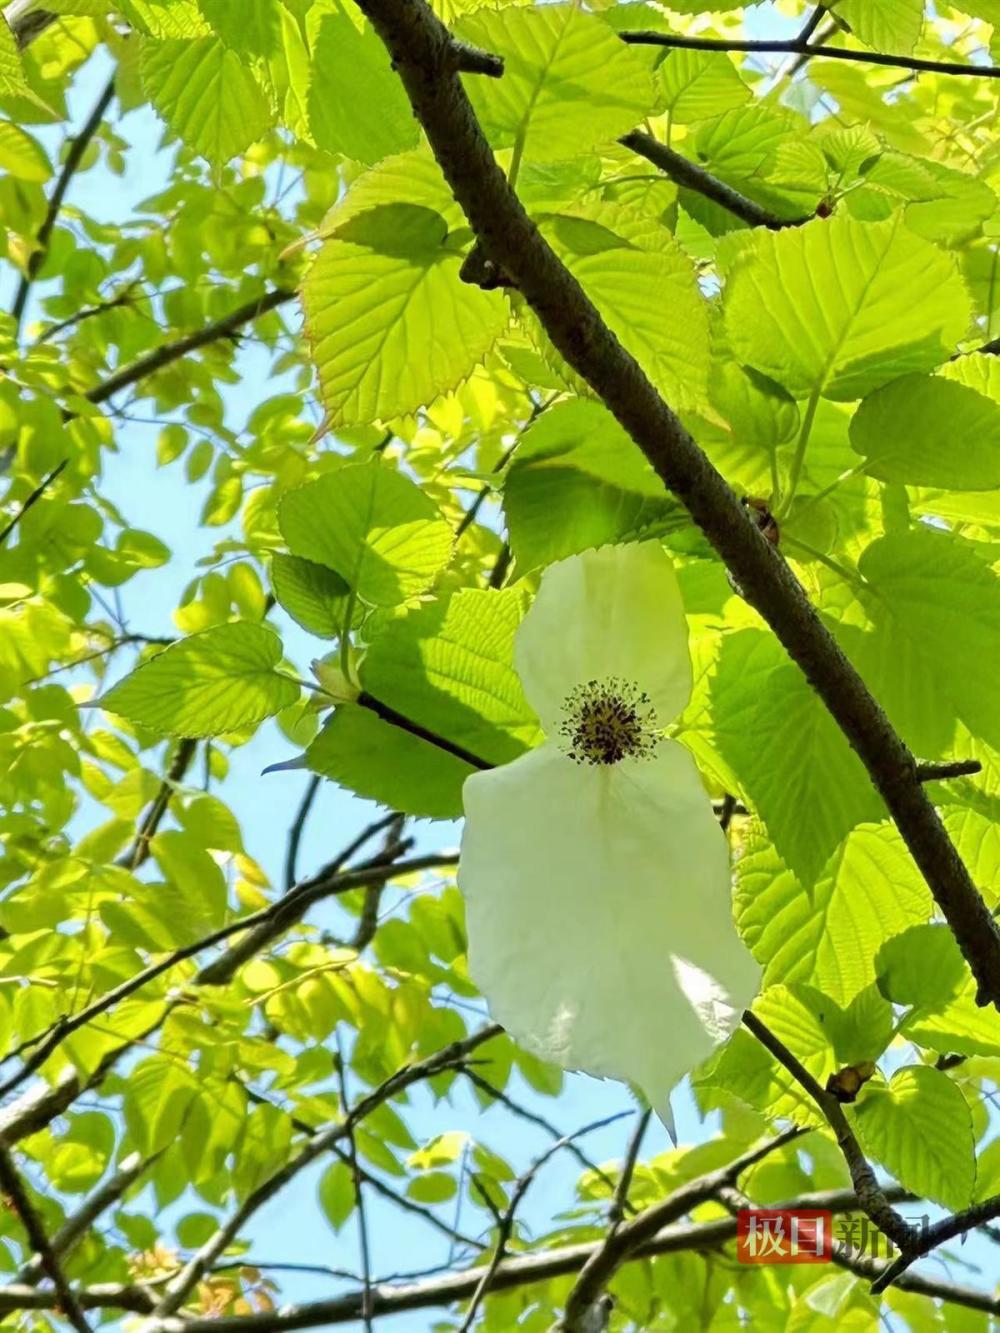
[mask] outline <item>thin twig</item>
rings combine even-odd
[[[362,867],[326,878],[321,876],[305,881],[291,894],[268,907],[221,928],[193,943],[180,948],[121,983],[75,1014],[62,1016],[47,1030],[23,1041],[0,1061],[6,1063],[33,1046],[37,1047],[18,1072],[0,1086],[0,1098],[8,1095],[45,1062],[66,1038],[180,963],[240,932],[261,929],[263,933],[255,938],[256,949],[285,929],[310,906],[320,899],[418,870],[456,864],[458,855],[449,853],[419,857],[392,865]],[[194,979],[192,985],[221,984],[211,963]],[[240,947],[238,964],[233,965],[228,977],[253,954]],[[230,969],[230,954],[217,961]]]
[[[304,881],[277,903],[244,919],[239,926],[248,933],[202,969],[194,979],[197,985],[223,985],[229,982],[241,966],[294,924],[317,902],[351,888],[364,888],[416,870],[440,868],[457,864],[458,853],[442,853],[396,862],[391,854],[381,853],[347,872],[325,867],[312,879]]]
[[[499,474],[510,460],[528,430],[543,412],[559,396],[554,392],[549,399],[533,403],[531,412],[511,444],[503,451],[491,470],[494,475]],[[485,483],[482,487],[460,521],[455,531],[456,543],[477,517],[480,509],[494,487],[489,483]]]
[[[5,1144],[0,1144],[0,1189],[15,1211],[26,1233],[31,1246],[58,1294],[60,1307],[65,1317],[79,1333],[92,1333],[79,1303],[62,1270],[61,1265]]]
[[[235,333],[241,326],[294,299],[297,294],[292,289],[275,288],[246,303],[221,319],[163,345],[113,374],[85,395],[91,403],[101,404],[120,391],[133,385],[191,352]]]
[[[358,1163],[358,1174],[366,1185],[400,1208],[416,1216],[448,1238],[450,1242],[480,1251],[487,1249],[485,1244],[461,1232],[455,1227],[450,1226],[435,1215],[432,1210],[399,1193]],[[242,1090],[250,1101],[257,1105],[277,1106],[275,1102],[233,1075],[233,1080]],[[310,1138],[321,1131],[322,1127],[311,1125],[293,1114],[290,1119],[294,1128]],[[335,1146],[330,1150],[346,1165],[350,1165],[347,1153]]]
[[[289,831],[285,862],[285,887],[287,891],[293,888],[298,879],[297,870],[298,853],[305,824],[319,790],[322,779],[320,775],[316,774],[311,776],[298,810]]]
[[[356,704],[372,712],[383,720],[459,759],[477,770],[486,770],[492,768],[492,764],[459,745],[411,720],[390,706],[377,699],[366,691],[362,691],[355,700]]]
[[[970,1231],[1000,1217],[1000,1195],[995,1195],[930,1226],[916,1236],[915,1243],[908,1252],[902,1253],[880,1274],[873,1284],[872,1293],[877,1294],[894,1284],[913,1262],[954,1237],[963,1236]]]
[[[470,1082],[527,1123],[533,1124],[558,1141],[566,1137],[556,1126],[542,1116],[517,1102],[504,1091],[496,1087],[472,1067],[467,1065],[463,1072]],[[613,1196],[616,1186],[616,1180],[585,1154],[574,1142],[570,1141],[566,1145],[569,1152],[583,1168],[592,1172],[608,1189]],[[631,1205],[626,1204],[627,1211],[635,1212]]]
[[[982,765],[980,761],[973,759],[968,760],[948,761],[937,763],[921,763],[917,765],[917,777],[920,782],[928,782],[978,774],[982,771]]]
[[[139,829],[132,845],[120,858],[118,864],[134,872],[147,860],[150,854],[150,844],[165,816],[176,787],[182,780],[195,756],[198,742],[194,739],[186,738],[179,741],[172,761],[165,777]]]
[[[667,48],[736,53],[779,54],[797,55],[807,58],[826,58],[903,69],[911,73],[930,72],[952,75],[991,78],[1000,77],[1000,67],[957,62],[935,60],[802,42],[798,39],[780,40],[732,40],[664,33],[653,30],[633,30],[619,33],[620,39],[628,44],[657,46]]]
[[[469,1333],[473,1326],[480,1306],[487,1293],[500,1265],[504,1260],[512,1233],[517,1210],[539,1171],[552,1157],[571,1142],[621,1119],[632,1112],[626,1111],[595,1121],[572,1133],[563,1137],[546,1149],[514,1183],[507,1207],[498,1217],[498,1232],[492,1256],[472,1297],[459,1333]],[[481,1195],[493,1212],[492,1204],[488,1194],[480,1190]]]
[[[582,1267],[577,1280],[567,1299],[563,1316],[553,1333],[583,1333],[589,1313],[620,1266],[670,1223],[675,1222],[701,1203],[711,1198],[723,1186],[735,1183],[743,1172],[804,1133],[800,1127],[794,1127],[741,1154],[726,1166],[681,1185],[663,1200],[642,1211],[634,1218],[607,1234]]]
[[[679,185],[697,192],[720,206],[752,227],[759,226],[774,230],[798,226],[807,221],[806,217],[785,219],[758,204],[679,153],[671,149],[648,133],[636,130],[622,137],[619,141],[624,147],[641,156],[662,171]]]
[[[87,149],[102,123],[115,93],[115,81],[113,76],[108,82],[79,134],[72,140],[42,223],[35,238],[35,245],[19,283],[12,308],[15,332],[19,329],[32,284],[47,257],[52,233],[60,213],[65,196],[73,177],[79,168]]]
[[[234,1240],[251,1216],[286,1186],[301,1171],[336,1144],[348,1138],[356,1125],[375,1109],[411,1085],[449,1069],[465,1060],[474,1049],[503,1032],[498,1025],[492,1024],[419,1062],[401,1068],[372,1092],[359,1100],[342,1121],[317,1133],[280,1169],[254,1189],[230,1217],[199,1250],[169,1284],[154,1314],[161,1321],[181,1307],[202,1277]],[[362,1300],[362,1310],[372,1302]]]
[[[0,532],[0,547],[2,547],[8,538],[22,520],[27,512],[38,502],[67,466],[70,459],[66,458],[61,461],[34,489],[25,500],[16,514]]]
[[[119,1201],[123,1196],[155,1162],[161,1154],[157,1153],[145,1158],[135,1151],[124,1159],[116,1172],[90,1196],[82,1202],[79,1208],[68,1217],[52,1237],[51,1247],[55,1255],[61,1259],[68,1255],[85,1235],[99,1216]],[[22,1267],[15,1278],[16,1282],[34,1285],[45,1275],[40,1257],[36,1256]]]
[[[371,1303],[372,1279],[371,1253],[361,1173],[359,1167],[355,1137],[352,1126],[347,1135],[347,1151],[345,1155],[352,1177],[358,1222],[359,1247],[362,1264],[363,1298],[361,1317],[366,1333],[372,1333],[372,1307]],[[341,1105],[345,1115],[350,1114],[345,1066],[339,1034],[336,1035],[337,1051],[335,1065],[339,1086]]]
[[[621,1224],[627,1211],[633,1211],[629,1206],[628,1197],[639,1153],[652,1116],[651,1108],[646,1108],[641,1113],[630,1137],[619,1178],[608,1213],[608,1229],[613,1234]]]

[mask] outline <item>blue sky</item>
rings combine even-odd
[[[208,484],[189,485],[180,466],[154,470],[158,424],[125,424],[118,431],[119,454],[110,458],[101,488],[135,526],[157,533],[175,552],[168,566],[137,578],[121,590],[129,629],[155,635],[174,633],[170,615],[199,558],[209,553],[222,532],[198,529],[196,521]],[[290,745],[273,724],[266,724],[251,743],[231,755],[232,771],[222,793],[240,818],[248,851],[280,882],[287,829],[308,779],[304,773],[285,773],[261,777],[262,768],[290,757]],[[297,1184],[253,1219],[250,1256],[265,1261],[293,1261],[357,1270],[357,1237],[352,1223],[335,1237],[318,1208],[315,1185],[326,1164],[300,1176]],[[169,176],[173,152],[160,149],[161,126],[145,108],[126,115],[119,129],[132,146],[124,179],[97,169],[74,179],[69,201],[100,220],[117,221],[131,217],[136,203],[157,190]],[[494,1108],[482,1115],[471,1098],[460,1092],[448,1103],[434,1108],[423,1094],[415,1097],[408,1123],[419,1140],[447,1130],[468,1130],[521,1169],[550,1144],[549,1136]],[[447,1242],[397,1210],[372,1198],[368,1206],[376,1275],[422,1269],[447,1259]],[[307,826],[299,861],[303,874],[320,865],[374,815],[373,807],[325,783]],[[523,1085],[511,1087],[523,1101],[567,1131],[632,1106],[624,1088],[570,1075],[559,1103],[539,1098]],[[571,1207],[578,1165],[563,1153],[542,1170],[521,1214],[530,1227],[542,1228],[561,1208]],[[239,429],[258,401],[279,391],[276,382],[265,382],[266,358],[249,342],[240,356],[246,376],[237,390],[226,390],[229,425]],[[82,123],[107,77],[108,65],[98,56],[77,78],[70,97],[72,123]],[[625,1121],[591,1135],[582,1146],[598,1162],[619,1157],[631,1126]],[[787,20],[768,4],[751,11],[748,23],[754,36],[792,36],[802,20]],[[317,645],[282,614],[274,613],[288,652],[304,673]],[[332,1294],[333,1280],[295,1275],[281,1277],[283,1299],[309,1299]],[[681,1141],[696,1141],[711,1134],[715,1122],[701,1126],[689,1097],[682,1092],[675,1099]],[[413,829],[421,851],[457,844],[457,826],[418,824]],[[434,1319],[429,1311],[378,1322],[387,1332],[426,1329]],[[647,1154],[668,1147],[663,1128],[654,1123],[646,1139]],[[462,1227],[478,1234],[489,1220],[466,1205]],[[990,1263],[993,1253],[984,1242],[966,1248],[965,1256]],[[0,300],[9,307],[12,287],[8,270]],[[50,147],[58,142],[58,133],[41,132]],[[152,415],[141,402],[135,414]]]

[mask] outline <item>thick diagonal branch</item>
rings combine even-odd
[[[850,1173],[860,1206],[875,1225],[907,1254],[913,1251],[917,1242],[917,1232],[892,1207],[867,1160],[839,1102],[832,1094],[825,1091],[798,1059],[756,1015],[748,1010],[743,1016],[743,1023],[786,1070],[815,1103],[830,1125]]]
[[[384,42],[436,158],[487,257],[514,281],[561,355],[589,383],[648,459],[668,489],[678,497],[819,695],[859,756],[890,811],[976,977],[980,1002],[1000,1004],[1000,932],[919,781],[915,760],[819,617],[781,556],[751,522],[731,490],[635,361],[610,331],[586,293],[536,229],[496,161],[458,76],[448,72],[449,33],[424,0],[357,0]]]

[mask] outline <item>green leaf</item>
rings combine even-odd
[[[648,61],[633,48],[623,44],[604,20],[569,3],[530,8],[511,5],[495,10],[480,8],[455,26],[455,35],[476,47],[502,56],[505,68],[501,80],[471,75],[464,84],[483,128],[496,148],[514,148],[516,156],[527,161],[550,161],[574,156],[598,144],[611,142],[653,109],[654,93]]]
[[[918,1195],[957,1210],[969,1205],[975,1184],[975,1145],[970,1110],[960,1090],[945,1073],[926,1066],[911,1066],[898,1070],[887,1085],[868,1084],[855,1110],[855,1125],[865,1153],[882,1164],[906,1188]]]
[[[371,165],[390,155],[416,147],[420,132],[401,82],[393,69],[383,43],[367,22],[361,29],[342,5],[323,15],[312,53],[312,70],[308,95],[309,127],[318,147]]]
[[[710,690],[716,726],[715,747],[732,770],[757,813],[765,823],[779,856],[806,888],[810,890],[833,851],[856,824],[881,818],[883,807],[861,762],[821,701],[798,668],[788,662],[778,642],[768,633],[749,629],[725,637]],[[809,820],[803,819],[802,810],[810,811]]]
[[[241,0],[237,7],[228,0],[199,0],[199,8],[213,29],[226,45],[235,51],[250,56],[266,57],[274,53],[278,45],[279,29],[279,0]]]
[[[1000,693],[996,690],[995,665],[1000,633],[1000,582],[971,546],[960,537],[920,525],[907,532],[893,533],[873,543],[863,553],[857,567],[876,597],[868,608],[876,624],[884,623],[886,634],[901,642],[923,674],[930,693],[938,692],[937,711],[941,716],[961,719],[971,732],[995,747],[1000,746]],[[896,684],[887,673],[885,701],[891,710]]]
[[[469,233],[432,159],[422,152],[392,157],[359,179],[332,217],[327,236],[301,287],[305,321],[331,426],[368,424],[413,411],[456,386],[484,356],[508,322],[507,306],[501,293],[484,291],[460,280],[459,271]]]
[[[324,638],[337,637],[343,630],[350,587],[340,575],[323,565],[299,556],[276,553],[271,558],[271,581],[275,596],[280,604],[296,622],[311,633]]]
[[[541,230],[599,310],[607,324],[667,398],[678,409],[698,409],[708,404],[708,368],[710,356],[708,309],[689,256],[663,225],[661,219],[615,203],[580,204],[539,219]],[[649,301],[651,291],[658,293],[656,302]]]
[[[692,1089],[703,1111],[724,1106],[732,1096],[775,1117],[787,1117],[802,1125],[826,1124],[812,1099],[749,1031],[742,1027],[691,1076]],[[810,987],[777,985],[764,990],[752,1005],[753,1011],[821,1083],[839,1067],[830,1031],[824,1020],[832,1003]]]
[[[461,789],[466,777],[476,771],[470,764],[376,715],[364,706],[344,705],[339,707],[306,751],[307,767],[358,795],[407,814],[434,819],[458,819],[462,811]]]
[[[717,116],[731,108],[748,102],[753,97],[750,89],[742,80],[728,54],[679,49],[668,52],[658,71],[666,111],[674,124],[688,124]]]
[[[899,834],[889,825],[858,827],[846,837],[822,870],[811,892],[806,890],[758,827],[752,829],[736,868],[735,915],[740,934],[764,969],[764,984],[810,982],[841,1005],[847,1004],[880,974],[881,964],[874,960],[881,944],[931,917],[934,903]]]
[[[175,643],[125,677],[98,701],[103,709],[161,733],[191,738],[216,735],[250,726],[292,704],[299,696],[299,685],[275,672],[282,656],[281,640],[272,631],[250,624],[237,623],[218,626]]]
[[[27,79],[17,42],[5,17],[0,14],[0,95],[5,97],[14,96],[26,96],[34,100],[35,96]]]
[[[324,1172],[320,1179],[318,1190],[319,1202],[323,1212],[335,1232],[339,1232],[353,1212],[357,1201],[356,1188],[350,1166],[346,1162],[334,1161]]]
[[[424,1175],[413,1178],[407,1186],[407,1197],[421,1203],[430,1204],[437,1204],[445,1202],[454,1197],[457,1191],[457,1184],[453,1177],[443,1172],[430,1172]]]
[[[893,1003],[933,1010],[943,1008],[966,985],[969,971],[951,931],[945,924],[924,924],[913,926],[887,940],[878,951],[875,961],[879,988]]]
[[[924,0],[839,0],[835,10],[837,18],[844,20],[861,43],[882,52],[905,54],[912,52],[920,35],[924,11]]]
[[[664,490],[663,484],[632,440],[602,404],[590,399],[571,399],[551,406],[523,436],[505,477],[503,493],[510,545],[521,574],[592,547],[663,533],[690,523],[686,513]]]
[[[463,589],[447,599],[424,605],[388,623],[370,646],[360,669],[363,689],[410,720],[493,764],[508,763],[540,739],[539,727],[512,664],[514,635],[526,607],[521,589],[493,590]]]
[[[215,796],[204,794],[194,798],[178,810],[174,807],[176,816],[184,829],[204,848],[225,852],[242,853],[244,849],[237,819],[228,806]]]
[[[284,495],[279,508],[279,526],[293,554],[335,570],[354,593],[374,605],[393,606],[427,589],[450,559],[454,535],[432,501],[413,481],[379,461],[367,463],[348,465]]]
[[[725,310],[728,336],[736,356],[803,398],[815,392],[843,402],[861,397],[902,374],[930,370],[948,359],[969,324],[969,300],[953,260],[908,230],[898,217],[875,223],[862,223],[844,215],[777,232],[755,231],[740,255],[727,287]]]
[[[123,1106],[126,1125],[137,1146],[145,1153],[150,1154],[165,1148],[177,1138],[185,1114],[201,1091],[195,1074],[182,1063],[165,1055],[153,1055],[129,1071]]]
[[[867,459],[866,472],[882,481],[955,490],[990,490],[1000,485],[1000,404],[970,388],[943,377],[910,375],[897,379],[865,398],[851,421],[850,436],[852,448]]]
[[[120,7],[124,15],[138,32],[157,38],[172,39],[187,39],[208,36],[211,31],[195,0],[119,0]]]
[[[924,1047],[942,1054],[950,1054],[994,1056],[1000,1055],[1000,1021],[993,1006],[983,1007],[977,1003],[977,986],[971,974],[967,972],[964,982],[945,1004],[937,1006],[933,1013],[923,1006],[903,1024],[902,1031],[908,1039]]]
[[[142,39],[141,66],[143,83],[151,102],[175,135],[189,148],[205,157],[213,166],[220,167],[264,135],[272,123],[271,112],[261,87],[239,56],[215,37],[207,37],[191,41]]]
[[[42,146],[28,133],[13,123],[0,121],[0,169],[21,180],[38,183],[46,180],[52,175],[52,167]]]
[[[221,869],[206,849],[190,833],[169,829],[150,839],[149,850],[163,874],[175,887],[183,903],[185,921],[202,926],[204,930],[221,925],[225,916],[227,901],[227,886]]]

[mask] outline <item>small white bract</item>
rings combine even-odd
[[[514,659],[526,694],[546,731],[546,742],[508,765],[471,776],[464,785],[465,824],[458,877],[467,908],[470,971],[497,1020],[528,1050],[563,1067],[628,1081],[640,1087],[671,1131],[670,1091],[728,1035],[756,991],[760,973],[733,926],[728,848],[690,754],[678,743],[659,734],[686,706],[693,685],[686,623],[673,563],[657,542],[594,549],[547,568],[536,598],[517,634]]]

